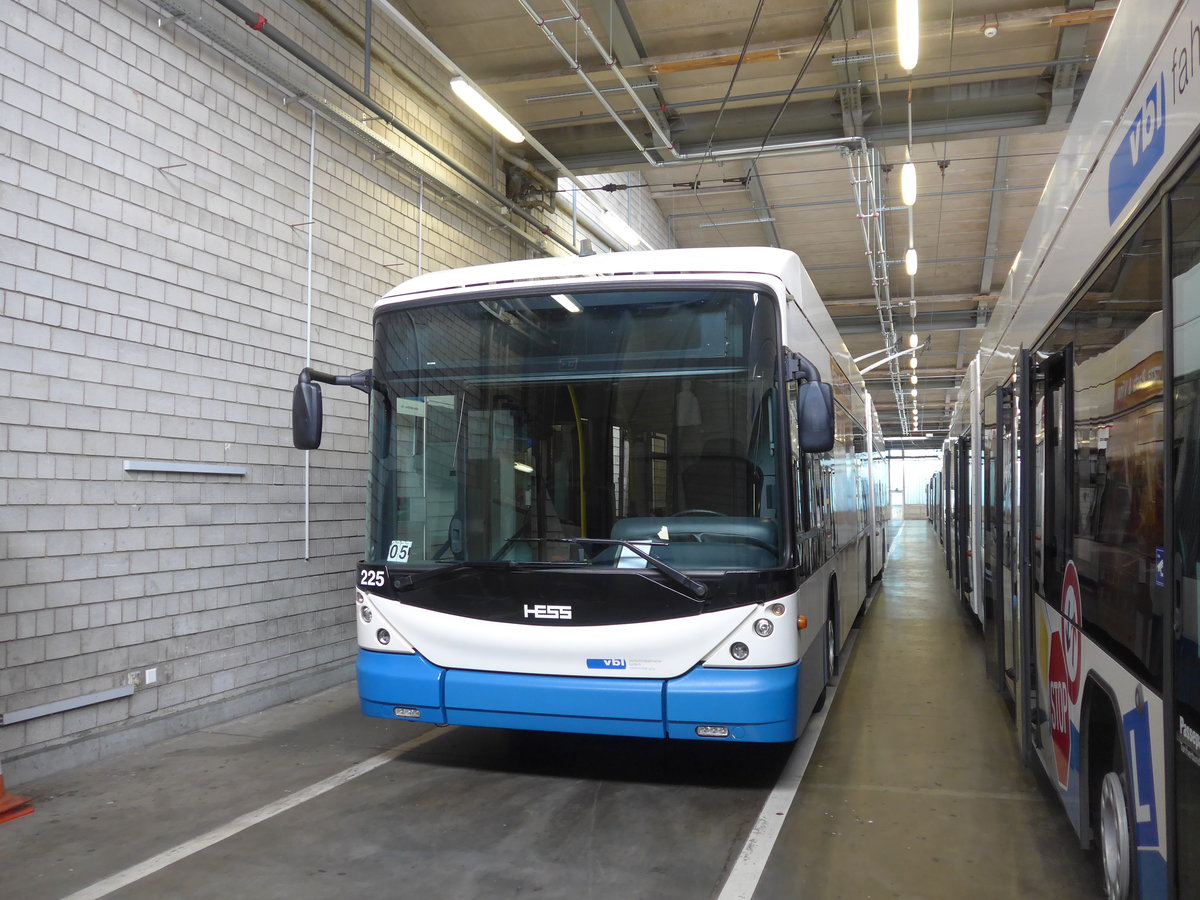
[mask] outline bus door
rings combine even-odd
[[[948,445],[943,452],[942,489],[940,498],[941,508],[941,533],[947,571],[954,581],[953,562],[953,529],[951,525],[953,518],[953,483],[952,452]]]
[[[1002,535],[998,518],[999,500],[998,490],[1001,456],[996,405],[989,396],[983,403],[983,426],[981,430],[982,448],[982,487],[981,532],[984,554],[982,562],[983,582],[983,619],[987,649],[986,670],[998,689],[1003,689],[1003,648],[1005,640],[1001,596],[1001,547]]]
[[[1168,730],[1174,737],[1175,858],[1179,897],[1200,897],[1200,855],[1194,851],[1200,844],[1200,517],[1195,512],[1200,506],[1200,346],[1193,341],[1191,362],[1184,362],[1182,353],[1176,353],[1175,412],[1174,418],[1176,457],[1174,518],[1175,543],[1173,663],[1174,675],[1174,715],[1169,715]],[[1200,282],[1194,286],[1197,327],[1200,328]],[[1180,345],[1177,317],[1176,348]],[[1175,304],[1178,312],[1180,299],[1176,293]],[[1184,366],[1192,367],[1181,377]]]
[[[1074,490],[1073,479],[1074,400],[1072,345],[1067,346],[1034,365],[1033,404],[1030,425],[1034,432],[1034,493],[1032,533],[1032,595],[1058,610],[1061,606],[1063,580],[1068,562],[1072,559]],[[1056,772],[1055,742],[1052,738],[1052,719],[1056,713],[1061,717],[1065,711],[1052,706],[1048,679],[1036,677],[1036,707],[1032,715],[1036,725],[1035,744],[1041,752],[1048,772]]]
[[[955,455],[956,512],[955,531],[955,541],[956,555],[955,564],[956,582],[959,600],[969,604],[969,595],[973,589],[971,582],[971,568],[969,563],[970,545],[970,531],[972,508],[972,497],[969,467],[972,449],[969,436],[965,435],[959,438]]]
[[[1176,893],[1179,898],[1200,897],[1200,788],[1200,515],[1196,514],[1200,506],[1200,245],[1195,238],[1200,229],[1200,165],[1184,184],[1189,190],[1177,191],[1171,200],[1171,305],[1173,336],[1173,386],[1174,412],[1170,421],[1173,432],[1173,484],[1168,565],[1173,583],[1173,627],[1168,636],[1172,674],[1167,684],[1169,693],[1166,720],[1168,756],[1174,775],[1168,782],[1173,798],[1175,828],[1171,857],[1175,860]]]
[[[998,686],[1011,705],[1017,699],[1017,650],[1019,643],[1019,619],[1017,605],[1018,568],[1016,555],[1015,514],[1014,493],[1017,485],[1016,468],[1017,454],[1014,391],[1012,382],[1000,385],[995,394],[995,434],[992,473],[987,480],[993,492],[989,527],[994,535],[993,560],[989,563],[992,576],[993,606],[997,639]]]

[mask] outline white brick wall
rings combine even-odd
[[[120,733],[187,715],[230,716],[348,675],[353,654],[352,569],[362,550],[365,404],[357,391],[328,389],[324,446],[311,456],[311,559],[304,560],[303,454],[290,446],[290,394],[305,353],[310,111],[179,23],[158,24],[155,8],[141,0],[0,0],[0,591],[0,713],[123,686],[131,671],[157,666],[158,682],[126,699],[0,727],[0,752],[12,776],[21,762],[85,747],[85,755],[121,747]],[[369,365],[371,305],[385,289],[416,272],[418,184],[336,127],[317,118],[312,273],[312,364],[326,370],[353,372]],[[385,84],[388,67],[376,66],[372,96],[491,184],[491,141],[454,109],[439,69],[376,15],[376,42],[430,83]],[[535,255],[536,251],[489,219],[439,197],[436,183],[425,181],[424,270]],[[360,84],[362,57],[311,11],[275,1],[262,9],[275,25]],[[304,78],[346,109],[353,108],[213,4],[205,17],[292,77]],[[126,473],[126,458],[244,465],[246,476]],[[651,237],[666,230],[646,191],[630,191],[635,226]],[[464,193],[461,179],[392,132],[386,139]],[[327,13],[361,23],[362,0]],[[571,220],[558,216],[553,226],[569,238]]]

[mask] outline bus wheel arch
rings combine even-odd
[[[1121,733],[1118,706],[1110,688],[1091,674],[1085,685],[1080,724],[1080,787],[1087,792],[1081,807],[1081,842],[1094,846],[1097,850],[1106,897],[1110,900],[1130,900],[1137,897],[1136,844],[1130,784],[1130,770]]]
[[[837,671],[838,656],[837,652],[836,585],[836,577],[830,579],[828,592],[826,617],[821,638],[823,649],[824,684],[814,705],[813,711],[818,712],[825,708],[827,700],[828,688]]]
[[[831,680],[837,674],[840,654],[839,649],[838,588],[836,575],[830,578],[828,594],[826,626],[827,647],[826,652],[827,678]]]

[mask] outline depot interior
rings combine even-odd
[[[902,58],[894,0],[728,3],[717,0],[360,0],[337,4],[316,0],[96,0],[91,3],[15,5],[0,35],[5,66],[0,273],[5,282],[3,352],[4,609],[0,610],[0,758],[10,782],[32,779],[312,694],[352,679],[355,645],[350,580],[363,543],[364,400],[342,395],[326,408],[325,445],[310,461],[290,444],[291,389],[302,365],[350,373],[369,365],[371,307],[391,286],[424,272],[511,259],[675,247],[774,246],[797,252],[865,377],[889,443],[894,519],[925,518],[925,494],[959,391],[1117,8],[1116,1],[924,0],[917,60]],[[495,128],[478,109],[471,94],[502,112]]]

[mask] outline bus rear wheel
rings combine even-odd
[[[1108,771],[1101,782],[1100,810],[1100,855],[1107,900],[1129,900],[1132,896],[1132,864],[1134,848],[1129,816],[1128,791],[1125,777],[1121,772]]]
[[[827,618],[824,631],[825,683],[814,706],[814,712],[820,712],[826,705],[829,685],[836,672],[837,659],[836,652],[836,634],[832,610]]]

